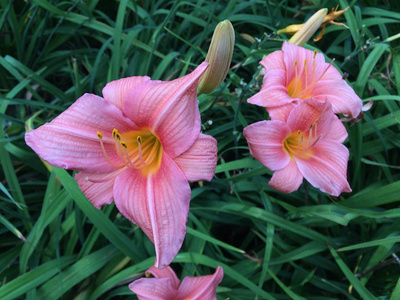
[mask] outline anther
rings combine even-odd
[[[119,142],[121,139],[121,137],[117,129],[114,128],[112,132],[113,138],[118,140]]]
[[[100,144],[103,154],[105,158],[110,164],[114,166],[118,167],[122,166],[120,164],[116,164],[112,162],[107,153],[102,139],[103,137],[102,133],[101,132],[97,132],[97,137],[99,138]]]
[[[344,72],[342,78],[344,80],[348,78],[349,74],[346,72]]]
[[[145,161],[143,157],[141,143],[142,145],[142,138],[143,137],[139,136],[137,138],[138,145],[139,155],[140,160],[142,164],[143,165],[145,166],[146,165]]]

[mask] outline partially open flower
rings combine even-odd
[[[206,59],[209,64],[208,68],[201,78],[198,87],[198,95],[210,93],[216,89],[222,82],[225,78],[229,69],[232,57],[235,39],[233,26],[228,19],[219,23],[216,28],[213,35]]]

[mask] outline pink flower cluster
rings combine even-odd
[[[272,120],[259,122],[250,125],[244,129],[244,135],[247,140],[251,154],[270,170],[275,171],[269,183],[270,186],[282,192],[289,193],[298,189],[305,177],[311,184],[322,191],[334,196],[338,196],[343,192],[352,192],[347,180],[347,164],[349,156],[349,150],[342,144],[347,137],[347,131],[341,122],[335,114],[341,113],[356,118],[362,111],[362,101],[345,81],[337,70],[330,64],[326,63],[323,55],[289,43],[284,42],[281,51],[274,52],[264,58],[260,63],[265,69],[266,73],[263,80],[261,91],[249,99],[249,103],[265,107]]]
[[[200,115],[197,102],[197,84],[209,63],[203,62],[190,74],[169,82],[154,81],[147,77],[130,77],[108,83],[103,90],[103,97],[90,94],[83,95],[68,109],[52,121],[25,134],[26,143],[43,159],[57,167],[80,171],[74,176],[79,187],[96,208],[114,202],[121,214],[141,228],[155,246],[156,258],[154,266],[147,271],[156,278],[142,278],[129,285],[140,299],[216,299],[215,291],[223,276],[223,269],[219,266],[214,275],[195,277],[186,277],[181,284],[169,265],[180,250],[185,236],[191,193],[189,182],[212,179],[217,161],[217,142],[213,137],[200,133]],[[356,118],[361,111],[362,103],[333,66],[325,62],[323,55],[285,42],[281,51],[276,51],[262,60],[266,73],[261,91],[247,101],[266,108],[272,120],[258,122],[243,129],[252,155],[268,168],[275,171],[269,185],[280,191],[289,193],[298,189],[304,177],[314,186],[334,196],[351,191],[346,176],[349,153],[343,143],[347,136],[347,132],[335,113],[340,113]]]

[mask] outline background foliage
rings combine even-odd
[[[400,175],[399,171],[400,121],[400,55],[399,38],[400,2],[387,0],[337,1],[319,0],[298,2],[294,0],[178,1],[102,1],[0,0],[0,117],[1,121],[0,142],[1,179],[0,186],[0,299],[120,299],[134,295],[127,286],[154,263],[154,248],[142,231],[122,217],[113,205],[97,210],[85,199],[69,172],[46,166],[23,141],[26,128],[35,128],[57,116],[85,92],[100,94],[106,82],[126,76],[148,75],[155,79],[169,80],[186,74],[204,59],[214,28],[219,21],[229,18],[236,30],[236,42],[231,71],[219,90],[199,98],[204,132],[217,138],[219,151],[218,164],[213,181],[193,184],[187,236],[180,252],[172,265],[180,277],[212,274],[218,265],[223,265],[225,276],[218,290],[218,299],[400,299],[400,262],[398,258],[400,237]],[[327,196],[304,182],[299,191],[286,195],[267,187],[271,172],[250,156],[242,130],[246,125],[268,118],[264,109],[245,103],[247,99],[259,90],[261,81],[258,62],[263,56],[280,48],[285,37],[275,37],[276,30],[294,23],[301,23],[319,8],[352,7],[340,20],[350,27],[328,26],[324,38],[318,43],[310,42],[307,47],[316,48],[335,60],[335,65],[349,74],[348,81],[364,101],[374,100],[374,105],[361,122],[348,124],[350,157],[348,176],[353,192],[336,198]]]

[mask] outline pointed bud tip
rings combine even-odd
[[[215,29],[207,55],[206,60],[209,64],[209,67],[201,78],[198,87],[198,94],[209,93],[216,89],[222,82],[224,80],[229,69],[233,53],[234,43],[235,41],[234,28],[229,20],[224,20],[217,25]]]

